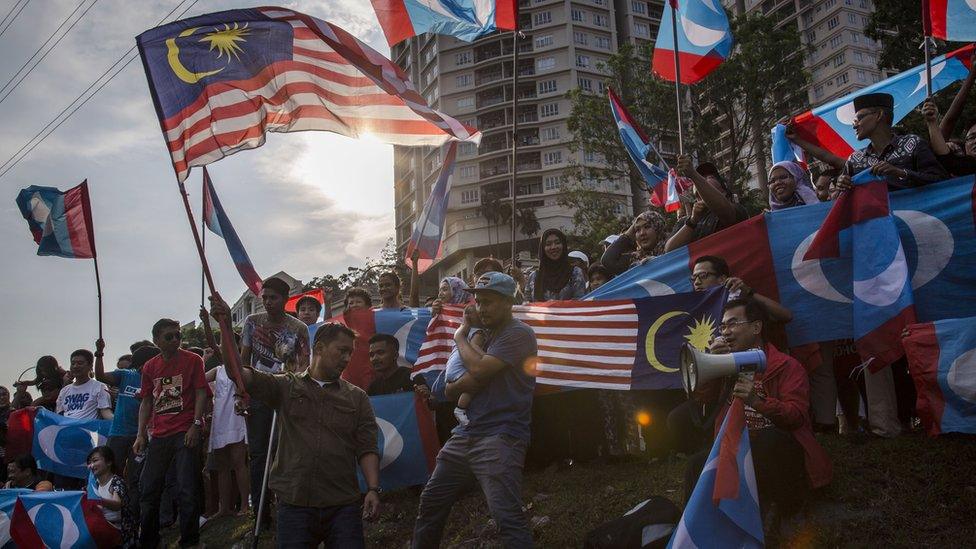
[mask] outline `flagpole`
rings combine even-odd
[[[98,339],[103,339],[103,326],[102,303],[102,296],[98,263],[96,254],[93,259],[97,293],[98,311]]]
[[[511,199],[511,254],[512,268],[515,269],[516,247],[517,249],[516,234],[516,195],[518,166],[517,161],[517,140],[518,118],[517,108],[518,106],[518,75],[519,71],[518,66],[518,44],[519,30],[517,27],[513,32],[513,95],[512,99],[513,111],[513,124],[512,135],[513,139],[512,148],[512,174],[510,187]]]
[[[923,38],[923,44],[925,64],[926,84],[926,90],[927,98],[932,98],[932,81],[931,58],[930,46],[932,38],[926,34]]]
[[[672,18],[673,50],[675,71],[675,88],[677,115],[678,141],[679,149],[679,154],[684,155],[683,141],[682,102],[680,86],[680,62],[678,41],[677,12],[674,0],[669,0],[669,4],[671,12]]]
[[[202,177],[201,184],[202,191],[201,196],[201,226],[200,228],[202,248],[205,255],[206,234],[205,223],[206,225],[205,193],[207,192],[205,179]],[[201,290],[200,305],[202,309],[205,305],[205,283],[206,283],[204,271],[201,268]]]
[[[184,207],[201,263],[205,279],[213,297],[219,297],[203,250],[201,238],[196,227],[184,182],[178,179],[178,189],[182,199]],[[222,352],[225,365],[237,388],[237,394],[242,402],[245,407],[249,401],[249,397],[243,382],[240,364],[240,355],[235,352]],[[228,316],[222,316],[219,320],[221,335],[222,350],[229,350],[235,348],[233,337],[233,330]]]

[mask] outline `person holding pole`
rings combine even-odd
[[[279,502],[277,514],[277,547],[315,547],[324,542],[326,547],[356,548],[365,546],[362,520],[373,520],[378,516],[380,507],[378,429],[371,403],[364,391],[340,378],[350,359],[357,334],[343,324],[328,322],[319,327],[314,336],[311,365],[304,371],[273,375],[246,366],[241,372],[249,395],[273,408],[280,426],[279,450],[271,469],[269,488],[275,491]],[[211,314],[218,319],[230,316],[230,307],[218,296],[213,296]],[[360,494],[356,471],[358,463],[368,488],[365,496]]]
[[[251,314],[244,321],[241,344],[241,364],[265,373],[274,374],[287,372],[300,373],[308,368],[309,356],[308,329],[305,324],[296,318],[286,314],[285,307],[290,289],[287,283],[278,278],[272,277],[263,282],[260,296],[266,312]],[[247,426],[247,436],[249,443],[251,486],[253,493],[259,494],[264,483],[266,463],[273,454],[273,409],[260,399],[253,399],[248,409]]]

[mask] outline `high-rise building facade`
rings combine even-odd
[[[602,160],[592,153],[570,150],[571,135],[566,123],[572,108],[565,92],[575,88],[594,93],[605,94],[605,76],[598,67],[617,49],[617,23],[613,0],[522,0],[519,9],[520,27],[524,36],[518,40],[518,61],[515,67],[513,33],[499,33],[468,43],[447,36],[425,35],[406,40],[392,49],[392,59],[407,71],[420,91],[433,106],[482,131],[481,146],[466,143],[459,146],[443,239],[443,258],[423,277],[429,289],[441,277],[454,274],[468,275],[475,259],[492,255],[507,260],[511,253],[510,224],[488,221],[483,204],[494,198],[509,202],[513,163],[512,152],[513,122],[517,121],[517,207],[533,209],[542,230],[553,227],[572,230],[572,210],[560,204],[561,193],[571,182],[570,165],[597,165]],[[415,221],[440,170],[440,149],[396,147],[394,155],[396,243],[404,251]],[[620,196],[620,215],[631,215],[631,189],[628,181],[586,181],[589,186]],[[539,236],[518,233],[518,250],[535,253]],[[513,111],[513,94],[517,94],[517,111]],[[513,88],[513,76],[517,70],[517,88]]]

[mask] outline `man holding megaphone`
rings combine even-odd
[[[696,378],[706,385],[724,384],[723,390],[708,403],[719,408],[714,420],[714,431],[718,430],[733,399],[738,398],[743,401],[759,495],[759,502],[764,513],[774,501],[779,511],[788,515],[798,508],[808,490],[822,487],[831,481],[832,469],[827,454],[814,438],[809,415],[809,385],[806,372],[800,363],[763,339],[766,310],[754,299],[733,299],[725,305],[719,336],[713,340],[708,353],[696,353],[682,358],[683,377],[691,365],[696,371]],[[707,449],[689,457],[685,480],[686,501],[690,495],[705,463],[708,453]],[[765,352],[765,369],[761,366],[762,353],[748,352],[757,349]],[[704,388],[693,382],[691,389],[701,394]],[[727,359],[718,357],[732,353]]]

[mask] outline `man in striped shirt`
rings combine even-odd
[[[465,319],[455,334],[455,342],[467,373],[453,383],[447,384],[447,398],[456,399],[462,392],[475,393],[467,410],[468,423],[457,427],[438,455],[435,469],[422,494],[414,533],[413,548],[439,547],[444,527],[454,502],[476,483],[481,487],[505,547],[531,547],[532,534],[522,508],[521,493],[522,471],[530,434],[532,398],[535,384],[531,366],[537,354],[536,338],[532,328],[511,316],[517,287],[511,276],[498,272],[489,272],[480,276],[471,292],[475,294],[478,313],[487,335],[483,351],[468,340],[470,326]]]

